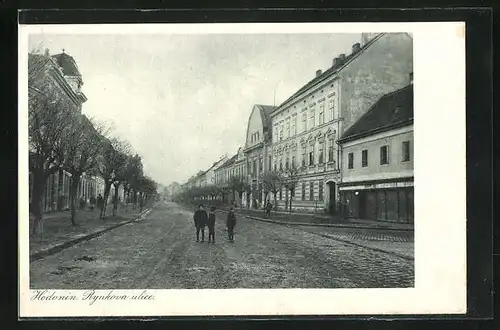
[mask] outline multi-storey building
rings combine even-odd
[[[215,184],[218,186],[228,186],[229,183],[232,177],[237,177],[245,181],[247,180],[246,167],[246,160],[245,155],[242,148],[240,147],[235,155],[234,155],[224,162],[220,167],[215,170]],[[233,201],[238,205],[243,202],[239,198],[238,194],[233,194],[231,197],[231,201]]]
[[[43,77],[45,85],[43,88],[51,89],[58,97],[66,99],[73,107],[76,113],[81,114],[82,105],[87,99],[81,89],[83,82],[77,64],[73,58],[64,52],[56,55],[50,55],[47,49],[44,54],[29,54],[30,65],[36,66],[40,73]],[[43,211],[49,211],[64,210],[69,208],[69,195],[71,180],[71,174],[61,169],[48,177],[45,192],[42,199],[43,207]],[[103,182],[93,175],[87,174],[83,174],[77,192],[77,199],[84,196],[87,201],[93,196],[95,196],[103,190]],[[44,91],[30,85],[28,91],[30,100],[35,93],[43,95]],[[32,172],[29,175],[29,198],[31,204],[32,196]]]
[[[414,205],[413,188],[414,182],[413,159],[413,85],[411,84],[384,96],[364,115],[352,126],[347,130],[339,141],[342,157],[342,182],[339,186],[344,216],[364,219],[412,223],[414,218]]]
[[[248,121],[246,138],[246,142],[243,151],[245,155],[247,167],[246,172],[251,193],[245,195],[243,205],[251,207],[257,207],[262,205],[264,191],[262,183],[262,177],[266,169],[269,169],[268,149],[271,143],[271,113],[277,108],[273,106],[256,104],[253,107]]]
[[[353,45],[351,54],[341,54],[333,59],[332,66],[325,71],[317,70],[315,77],[285,101],[271,113],[272,131],[272,151],[268,153],[269,163],[277,170],[293,166],[300,168],[298,185],[295,190],[293,207],[298,210],[326,210],[335,214],[339,209],[339,191],[337,186],[341,178],[337,141],[346,129],[350,127],[383,95],[407,84],[409,73],[413,71],[413,39],[408,33],[363,33],[360,42]],[[283,199],[286,193],[278,193],[277,199]]]

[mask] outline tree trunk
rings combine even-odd
[[[292,192],[294,191],[290,190],[289,205],[289,211],[291,214],[292,210]]]
[[[105,189],[103,199],[103,206],[100,214],[100,218],[104,219],[106,213],[107,203],[109,196],[110,189],[111,187],[111,183],[106,180],[105,187]]]
[[[278,208],[277,193],[278,192],[274,192],[273,194],[274,200],[275,205],[274,206],[275,211],[278,210],[277,206]]]
[[[239,195],[240,202],[239,200],[240,208],[241,211],[242,209],[242,203],[243,199],[242,201],[243,193],[244,192],[240,192],[238,193]]]
[[[43,193],[44,195],[48,175],[40,172],[39,173],[33,172],[32,201],[30,207],[34,218],[33,223],[33,228],[32,235],[43,233]]]
[[[75,175],[73,174],[72,178],[72,182],[70,188],[70,192],[69,196],[70,200],[71,216],[71,224],[76,227],[76,218],[77,198],[77,192],[80,180],[80,175]]]
[[[118,189],[120,185],[118,184],[119,185],[114,184],[114,194],[112,202],[113,204],[113,208],[112,212],[113,216],[116,216],[116,214],[118,206]]]

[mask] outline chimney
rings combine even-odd
[[[316,72],[316,77],[318,77],[322,74],[322,70],[320,69],[319,68]]]
[[[45,48],[45,56],[49,56],[50,54],[49,53],[49,49],[47,48]]]
[[[409,84],[413,84],[413,73],[412,71],[409,75]]]
[[[360,43],[355,43],[354,45],[353,43],[352,49],[352,53],[356,53],[360,50],[361,46]]]
[[[332,65],[333,67],[337,66],[339,62],[339,58],[337,57],[333,59],[333,64]]]
[[[339,57],[339,62],[342,63],[344,62],[346,56],[344,55],[346,54],[340,54]]]

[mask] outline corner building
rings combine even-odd
[[[341,54],[333,59],[332,66],[325,71],[317,70],[315,77],[285,101],[271,113],[272,131],[272,143],[266,151],[272,168],[277,170],[296,165],[300,170],[299,181],[295,190],[292,206],[294,210],[307,212],[314,211],[324,211],[334,214],[340,212],[340,197],[338,185],[341,181],[341,172],[340,151],[337,143],[339,138],[382,96],[408,84],[408,74],[413,71],[413,39],[408,33],[362,33],[360,42],[353,45],[351,54]],[[284,190],[277,195],[278,200],[284,200],[286,194]],[[285,203],[279,202],[279,207]]]

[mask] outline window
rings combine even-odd
[[[307,114],[304,110],[304,113],[302,115],[302,124],[303,132],[307,131]]]
[[[321,142],[319,144],[319,154],[318,163],[320,163],[320,164],[324,162],[324,144],[325,143]]]
[[[311,182],[310,181],[309,198],[311,201],[314,200],[314,184],[315,183]]]
[[[328,148],[328,160],[329,162],[333,162],[334,158],[334,138],[332,134],[328,139],[329,143]]]
[[[283,199],[283,195],[282,197],[283,193],[282,195],[283,191],[283,190],[284,189],[280,188],[279,195],[279,199],[282,200]]]
[[[253,164],[253,169],[252,174],[255,175],[256,175],[257,167],[256,161],[254,159]]]
[[[307,147],[303,146],[302,151],[302,166],[306,166],[306,148]]]
[[[389,161],[388,156],[388,146],[382,146],[380,149],[380,163],[381,165],[388,164]]]
[[[410,143],[409,141],[405,141],[403,142],[402,143],[402,161],[405,162],[410,160]]]
[[[322,104],[320,105],[319,114],[319,125],[323,124],[324,122],[324,104]]]
[[[289,152],[287,149],[285,157],[285,169],[287,169],[288,171],[289,167]]]
[[[283,138],[283,125],[281,122],[279,129],[279,140],[281,141]]]
[[[331,120],[335,119],[334,114],[334,99],[332,98],[330,99],[329,100],[329,119]]]
[[[295,155],[292,155],[291,162],[292,169],[293,168],[295,168],[296,164],[295,159]]]
[[[263,170],[263,158],[260,158],[259,163],[259,172],[260,174]]]
[[[362,150],[362,167],[367,167],[368,165],[368,150]]]
[[[273,141],[276,142],[278,141],[278,127],[275,123],[273,130]]]
[[[309,165],[314,165],[314,145],[312,145],[310,146],[309,159]]]
[[[296,126],[297,116],[295,115],[292,116],[291,127],[291,136],[293,136],[297,134],[296,130]]]
[[[285,138],[291,137],[290,136],[290,120],[288,117],[286,120],[286,133]]]
[[[348,156],[348,169],[353,169],[354,158],[354,154],[353,153],[349,153]]]
[[[315,109],[311,109],[310,114],[310,127],[311,129],[314,128],[315,124]]]
[[[301,195],[302,200],[305,200],[306,190],[306,184],[304,181],[302,184],[302,189],[301,194],[302,196]]]
[[[270,155],[268,158],[268,170],[271,171],[272,165],[272,158]]]
[[[321,179],[319,182],[319,191],[318,198],[321,202],[323,199],[323,182]]]

